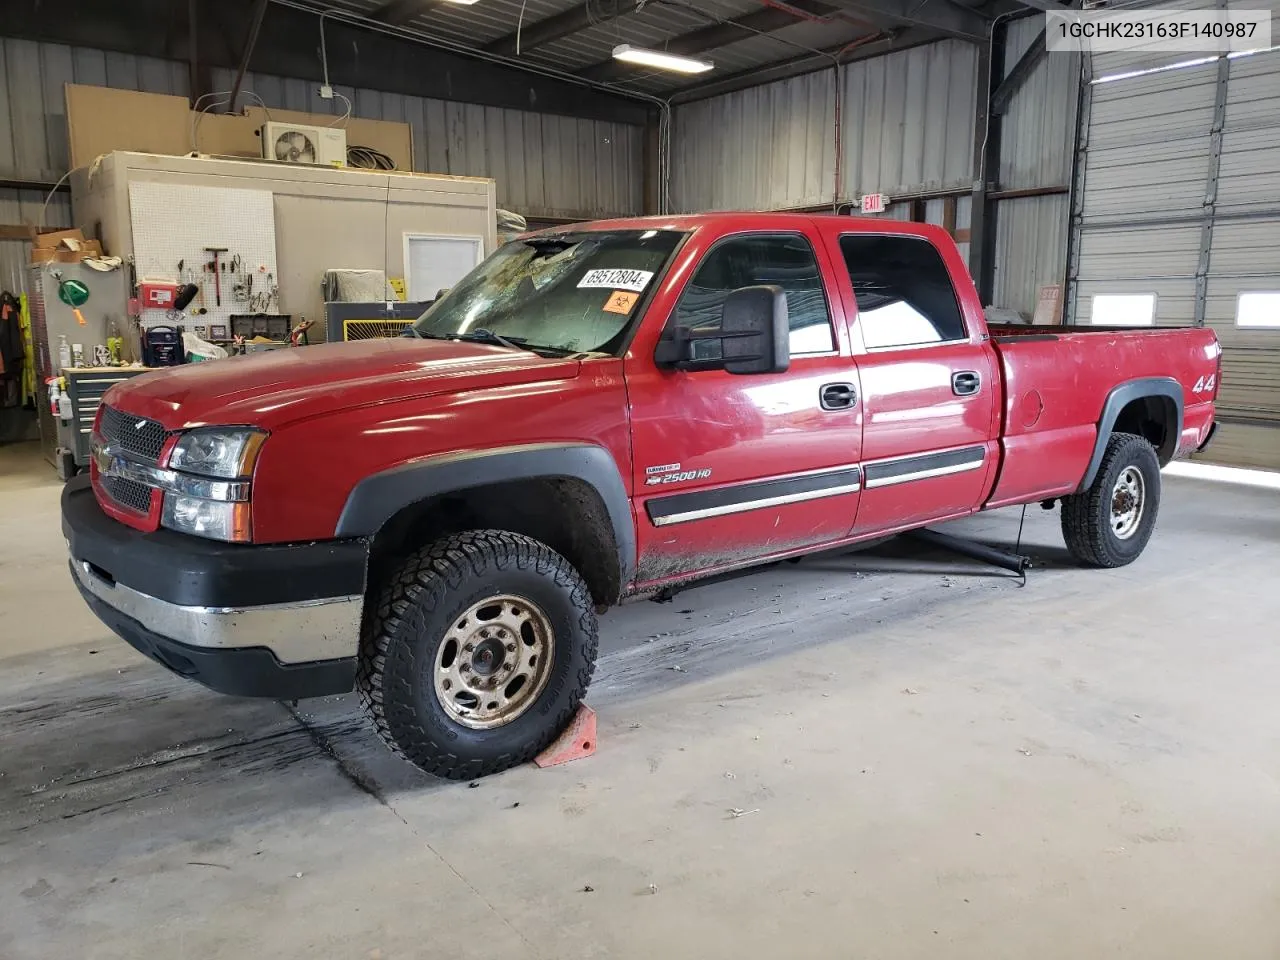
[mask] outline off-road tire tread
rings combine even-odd
[[[598,627],[590,591],[580,574],[565,558],[534,538],[501,530],[473,530],[442,538],[412,553],[379,588],[376,584],[370,594],[375,610],[366,618],[357,662],[356,687],[363,705],[381,738],[395,753],[434,776],[455,780],[471,780],[530,761],[547,747],[568,724],[591,682],[598,650]],[[575,690],[544,735],[516,751],[485,762],[463,760],[432,739],[428,731],[413,720],[406,689],[389,688],[386,669],[397,629],[406,619],[428,615],[454,591],[460,589],[469,572],[479,576],[486,567],[501,569],[510,566],[552,576],[556,584],[570,595],[573,606],[580,611],[580,625],[585,641],[585,663],[571,679]],[[395,713],[401,737],[394,735],[390,715]],[[405,644],[399,655],[413,658]]]
[[[1062,498],[1061,528],[1068,551],[1074,559],[1085,565],[1104,568],[1113,568],[1125,565],[1136,558],[1119,556],[1109,549],[1109,529],[1111,486],[1106,480],[1117,461],[1134,462],[1143,455],[1138,448],[1145,448],[1156,468],[1155,472],[1158,484],[1159,469],[1154,450],[1146,439],[1138,435],[1116,432],[1110,437],[1093,483],[1087,490]],[[1148,513],[1141,521],[1149,526],[1153,524],[1159,503],[1159,489],[1148,490]],[[1139,534],[1144,540],[1150,536],[1149,532]]]

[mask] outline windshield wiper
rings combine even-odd
[[[505,337],[484,328],[478,328],[467,332],[441,335],[446,339],[497,345],[513,349],[520,349],[529,350],[534,348],[528,346],[527,338],[519,337]]]
[[[470,342],[497,345],[532,352],[546,352],[564,356],[580,352],[564,347],[529,343],[525,337],[499,335],[483,327],[462,333],[439,333],[433,332],[425,333],[414,331],[419,338],[442,340]]]

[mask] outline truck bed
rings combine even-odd
[[[987,506],[993,507],[1034,497],[1048,498],[1074,492],[1088,469],[1105,405],[1115,388],[1138,380],[1176,380],[1181,387],[1182,421],[1180,436],[1152,436],[1163,462],[1196,449],[1212,425],[1212,401],[1216,395],[1219,348],[1212,330],[1194,327],[1127,327],[994,325],[988,328],[1002,367],[1004,389],[1001,432],[1002,460],[999,476]]]

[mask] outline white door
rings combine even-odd
[[[439,292],[454,285],[481,261],[483,254],[483,240],[479,237],[427,235],[421,234],[405,234],[405,265],[407,296],[410,301],[418,302],[434,300]]]

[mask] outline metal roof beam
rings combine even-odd
[[[1054,0],[1016,0],[1023,6],[1040,11],[1062,11],[1072,9],[1073,3],[1059,3]]]
[[[326,20],[330,83],[399,94],[640,125],[647,122],[654,108],[623,89],[610,91],[586,86],[582,81],[528,71],[509,64],[488,62],[437,46],[411,33],[400,37],[334,16]],[[2,31],[10,37],[149,56],[163,49],[165,20],[173,8],[173,0],[115,0],[111,3],[85,3],[75,16],[55,17],[29,3],[11,4]],[[323,72],[318,46],[318,14],[273,2],[249,61],[248,71],[321,83]],[[251,20],[255,0],[219,0],[218,5],[200,4],[198,67],[237,69],[241,53],[236,36]],[[185,41],[170,55],[186,61],[189,54]],[[228,29],[210,29],[220,14],[227,18]],[[232,50],[224,42],[229,35],[237,40]]]
[[[730,20],[725,20],[667,39],[660,47],[665,52],[682,55],[698,55],[757,35],[769,33],[800,22],[802,14],[810,14],[822,17],[837,14],[837,8],[818,0],[792,0],[784,7],[767,7]],[[618,79],[634,71],[637,67],[607,59],[575,72],[585,79],[607,82]]]
[[[809,54],[786,61],[753,68],[679,89],[669,96],[673,104],[686,103],[817,71],[823,69],[831,69],[835,57],[839,56],[842,64],[870,58],[944,39],[938,32],[915,28],[887,31],[879,39],[863,38],[853,50],[842,56],[848,50],[849,44],[830,47],[818,54]]]
[[[1028,47],[1003,80],[996,87],[991,96],[991,114],[1000,115],[1005,113],[1015,93],[1020,89],[1036,68],[1047,57],[1046,32],[1042,29]]]
[[[950,36],[976,42],[987,42],[990,34],[990,23],[986,18],[957,3],[953,3],[948,0],[834,0],[843,9],[856,15],[861,13],[892,22],[935,30]]]
[[[370,19],[376,20],[390,25],[401,26],[407,24],[420,15],[442,5],[442,0],[388,0],[369,14]]]
[[[487,52],[508,56],[513,56],[556,41],[588,28],[634,11],[634,7],[620,2],[613,7],[614,13],[602,13],[591,8],[591,4],[587,3],[525,26],[518,32],[512,32],[488,44],[484,48]]]
[[[257,43],[259,34],[269,0],[256,0],[249,31],[242,51],[237,70],[231,90],[229,101],[225,112],[231,114],[235,112],[236,102],[251,58]]]

